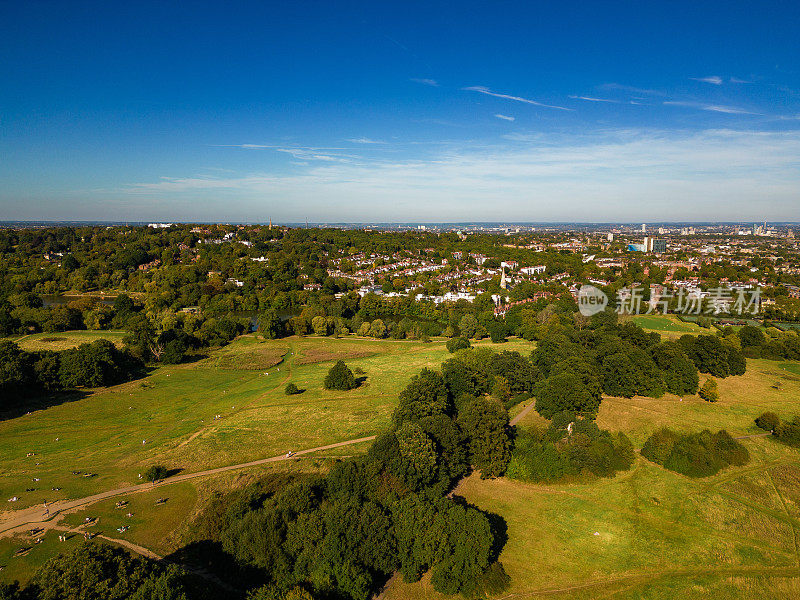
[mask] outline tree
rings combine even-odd
[[[463,337],[468,338],[474,338],[479,328],[479,324],[475,315],[468,313],[461,317],[459,324],[459,329]]]
[[[36,600],[186,600],[188,589],[186,576],[175,567],[165,568],[151,560],[133,556],[123,549],[103,544],[87,543],[70,552],[56,556],[45,563],[34,575],[29,590],[34,591]]]
[[[0,583],[0,600],[23,600],[24,597],[23,594],[20,590],[18,582],[15,582],[10,584]]]
[[[501,343],[506,341],[506,336],[508,335],[508,331],[505,324],[502,322],[493,320],[487,325],[487,329],[492,342],[495,343]]]
[[[571,372],[559,372],[544,380],[534,388],[534,393],[536,400],[535,409],[544,417],[549,419],[558,413],[567,411],[587,416],[592,416],[596,414],[601,402],[602,397],[597,389],[582,381],[580,377]]]
[[[452,353],[456,352],[458,350],[467,348],[472,347],[468,339],[464,337],[453,337],[446,342],[446,347],[449,352]]]
[[[423,418],[440,414],[451,414],[451,408],[444,380],[441,374],[426,368],[421,371],[419,375],[415,375],[399,396],[399,404],[393,416],[394,422],[398,425],[407,420],[415,421]]]
[[[686,335],[680,338],[679,342],[684,348],[688,356],[695,364],[700,372],[723,378],[733,374],[743,374],[744,361],[741,351],[726,345],[716,336],[708,335],[690,336]]]
[[[343,361],[339,360],[331,368],[325,378],[324,383],[324,388],[331,390],[340,390],[345,391],[353,389],[358,385],[352,372]]]
[[[276,311],[270,309],[261,314],[258,321],[259,330],[264,337],[268,339],[275,339],[281,336],[282,328],[282,322]]]
[[[719,398],[718,386],[716,380],[712,378],[708,378],[700,389],[699,392],[699,396],[703,399],[710,402],[716,402]]]
[[[435,479],[437,468],[437,458],[435,446],[432,441],[417,423],[406,421],[394,432],[397,440],[400,453],[405,464],[406,473],[404,479],[415,481],[417,488],[421,485],[428,485]]]
[[[97,387],[110,385],[122,381],[127,374],[123,366],[125,358],[109,340],[101,339],[89,344],[82,344],[78,347],[61,352],[60,359],[59,373],[62,386],[66,388],[79,387]]]
[[[124,344],[131,349],[131,351],[145,361],[154,356],[158,359],[163,349],[156,346],[156,337],[155,330],[152,324],[145,314],[139,313],[135,313],[127,319],[127,327],[128,333],[123,339]]]
[[[385,338],[387,333],[387,328],[384,322],[380,319],[375,319],[372,323],[369,330],[369,335],[374,338],[381,339]]]
[[[773,412],[766,412],[761,415],[755,419],[756,426],[766,431],[773,431],[780,425],[781,421],[778,415]]]
[[[494,539],[489,521],[485,515],[475,508],[462,506],[452,503],[445,509],[441,510],[444,523],[440,525],[438,534],[445,551],[439,561],[433,565],[431,583],[436,591],[446,594],[455,594],[460,592],[466,596],[474,589],[488,565]]]
[[[330,335],[331,331],[330,325],[328,321],[325,316],[318,315],[312,318],[311,323],[312,328],[315,334],[321,336],[326,336]]]
[[[32,380],[31,366],[28,354],[24,352],[13,342],[0,340],[0,394],[3,403],[18,399],[28,392],[28,387]]]
[[[504,407],[496,401],[483,397],[474,399],[458,417],[459,424],[469,440],[470,453],[472,465],[481,470],[482,477],[496,477],[504,473],[510,459],[511,441],[508,434],[508,414]]]
[[[165,466],[161,465],[152,465],[145,471],[144,476],[147,481],[154,483],[158,481],[166,478],[169,472]]]
[[[683,351],[680,345],[674,342],[664,342],[653,347],[652,352],[653,359],[656,365],[661,371],[662,377],[668,392],[677,395],[693,394],[697,392],[699,381],[697,369],[690,359]]]
[[[288,395],[295,395],[301,393],[301,391],[294,383],[290,382],[285,387],[285,394]]]
[[[758,347],[764,345],[765,341],[765,336],[761,328],[749,325],[745,325],[738,331],[738,335],[741,342],[742,347]]]
[[[160,362],[167,364],[178,364],[182,362],[187,351],[186,343],[179,339],[173,339],[165,344],[163,353],[161,355]]]

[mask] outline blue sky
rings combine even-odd
[[[504,220],[529,221],[800,220],[800,4],[796,2],[361,2],[99,3],[0,2],[0,219],[67,219],[225,221],[421,221]]]

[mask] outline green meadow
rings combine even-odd
[[[341,339],[311,337],[264,340],[249,334],[193,363],[156,368],[146,379],[88,393],[55,406],[0,422],[0,499],[19,496],[15,509],[59,498],[76,498],[140,481],[137,475],[155,463],[189,472],[230,465],[371,435],[387,427],[398,395],[411,376],[424,367],[436,368],[449,356],[442,339],[428,343],[348,337]],[[500,558],[511,579],[510,588],[499,596],[514,598],[709,598],[727,599],[800,597],[800,452],[762,436],[742,440],[751,453],[751,463],[699,480],[678,475],[638,457],[633,468],[613,478],[566,485],[529,485],[504,478],[484,481],[474,474],[460,484],[455,494],[505,520],[507,540]],[[726,429],[735,436],[758,434],[752,419],[769,409],[785,417],[800,413],[800,363],[749,360],[746,375],[718,380],[721,400],[710,404],[696,396],[651,398],[605,398],[597,420],[601,427],[626,433],[638,449],[656,428],[666,425],[679,430]],[[302,456],[297,459],[199,478],[136,494],[108,499],[65,515],[59,525],[93,532],[167,556],[190,537],[193,518],[215,490],[238,488],[266,473],[290,469],[324,472],[336,458],[365,451],[367,443]],[[31,536],[0,537],[0,581],[25,580],[48,558],[82,541],[80,534],[59,543],[57,531],[48,531],[38,545]],[[335,359],[363,370],[361,387],[347,393],[323,390],[322,379]],[[427,577],[412,585],[395,576],[383,593],[385,600],[437,598]],[[533,343],[513,340],[492,348],[530,353]],[[649,329],[680,335],[667,320],[639,323]],[[528,427],[545,423],[533,410],[517,426]],[[286,397],[283,389],[290,380],[305,392]],[[21,548],[30,548],[23,557],[13,556]],[[129,502],[124,508],[114,508],[119,499]],[[85,518],[98,520],[85,528]]]
[[[106,339],[118,346],[122,347],[122,339],[126,335],[126,331],[109,331],[77,330],[64,332],[46,333],[37,333],[14,338],[9,338],[16,342],[22,349],[30,352],[47,350],[58,351],[73,348],[85,343],[90,343],[100,339]]]
[[[247,336],[195,363],[159,367],[143,379],[66,398],[66,402],[0,422],[0,455],[4,456],[0,481],[0,498],[19,497],[14,509],[62,498],[74,498],[134,483],[147,466],[157,463],[188,472],[230,465],[370,435],[387,425],[398,394],[412,374],[425,367],[437,367],[448,354],[442,342],[424,343],[360,339],[302,338],[267,340]],[[358,389],[348,392],[325,391],[321,384],[333,361],[343,357],[352,368],[363,368],[365,380]],[[305,392],[286,397],[284,387],[290,380]]]
[[[679,335],[690,334],[708,333],[708,330],[704,330],[697,324],[681,321],[676,315],[636,315],[629,318],[635,323],[647,331],[655,331],[667,337],[678,337]]]

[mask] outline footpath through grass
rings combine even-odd
[[[138,482],[138,475],[155,462],[189,472],[229,465],[374,434],[387,425],[400,390],[423,367],[436,368],[448,355],[442,341],[428,343],[353,339],[339,340],[315,337],[260,341],[248,335],[197,363],[160,367],[146,378],[90,393],[79,399],[0,422],[0,500],[18,496],[19,502],[6,504],[1,508],[18,508],[62,498],[75,498]],[[366,379],[360,388],[349,392],[329,392],[321,386],[331,362],[343,354],[361,354],[347,363],[364,371]],[[284,387],[290,380],[305,392],[286,397]]]

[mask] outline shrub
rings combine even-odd
[[[301,391],[294,383],[290,382],[285,387],[285,394],[288,395],[294,395],[299,394],[302,392]]]
[[[688,434],[678,434],[666,428],[662,428],[654,433],[644,444],[641,454],[650,460],[670,470],[692,477],[707,477],[730,465],[740,466],[749,463],[749,453],[745,447],[734,439],[723,429],[713,435],[709,430]]]
[[[774,435],[781,441],[793,447],[800,447],[800,417],[796,416],[790,421],[784,421],[779,423],[774,430]]]
[[[145,479],[154,483],[167,477],[168,473],[168,469],[162,465],[153,465],[146,470],[144,474]]]
[[[658,464],[664,464],[671,453],[676,442],[679,438],[679,435],[665,427],[663,427],[652,434],[644,444],[641,451],[642,456]]]
[[[755,419],[755,423],[757,427],[767,431],[774,431],[780,423],[780,419],[776,413],[772,412],[766,412],[761,415]]]
[[[719,395],[718,388],[716,380],[708,378],[699,391],[699,396],[703,399],[710,402],[715,402],[719,399]]]
[[[726,430],[721,430],[714,435],[717,452],[720,458],[728,464],[736,466],[742,466],[748,463],[750,457],[747,448],[732,438]]]
[[[176,339],[167,343],[164,349],[164,351],[160,358],[161,362],[167,364],[178,364],[182,362],[187,350],[186,345],[180,340]]]
[[[357,383],[352,372],[341,359],[330,369],[324,381],[324,388],[331,390],[340,390],[345,391],[353,389],[357,387]]]
[[[454,337],[446,342],[446,347],[449,352],[452,353],[456,352],[458,350],[472,347],[468,339],[464,337]]]

